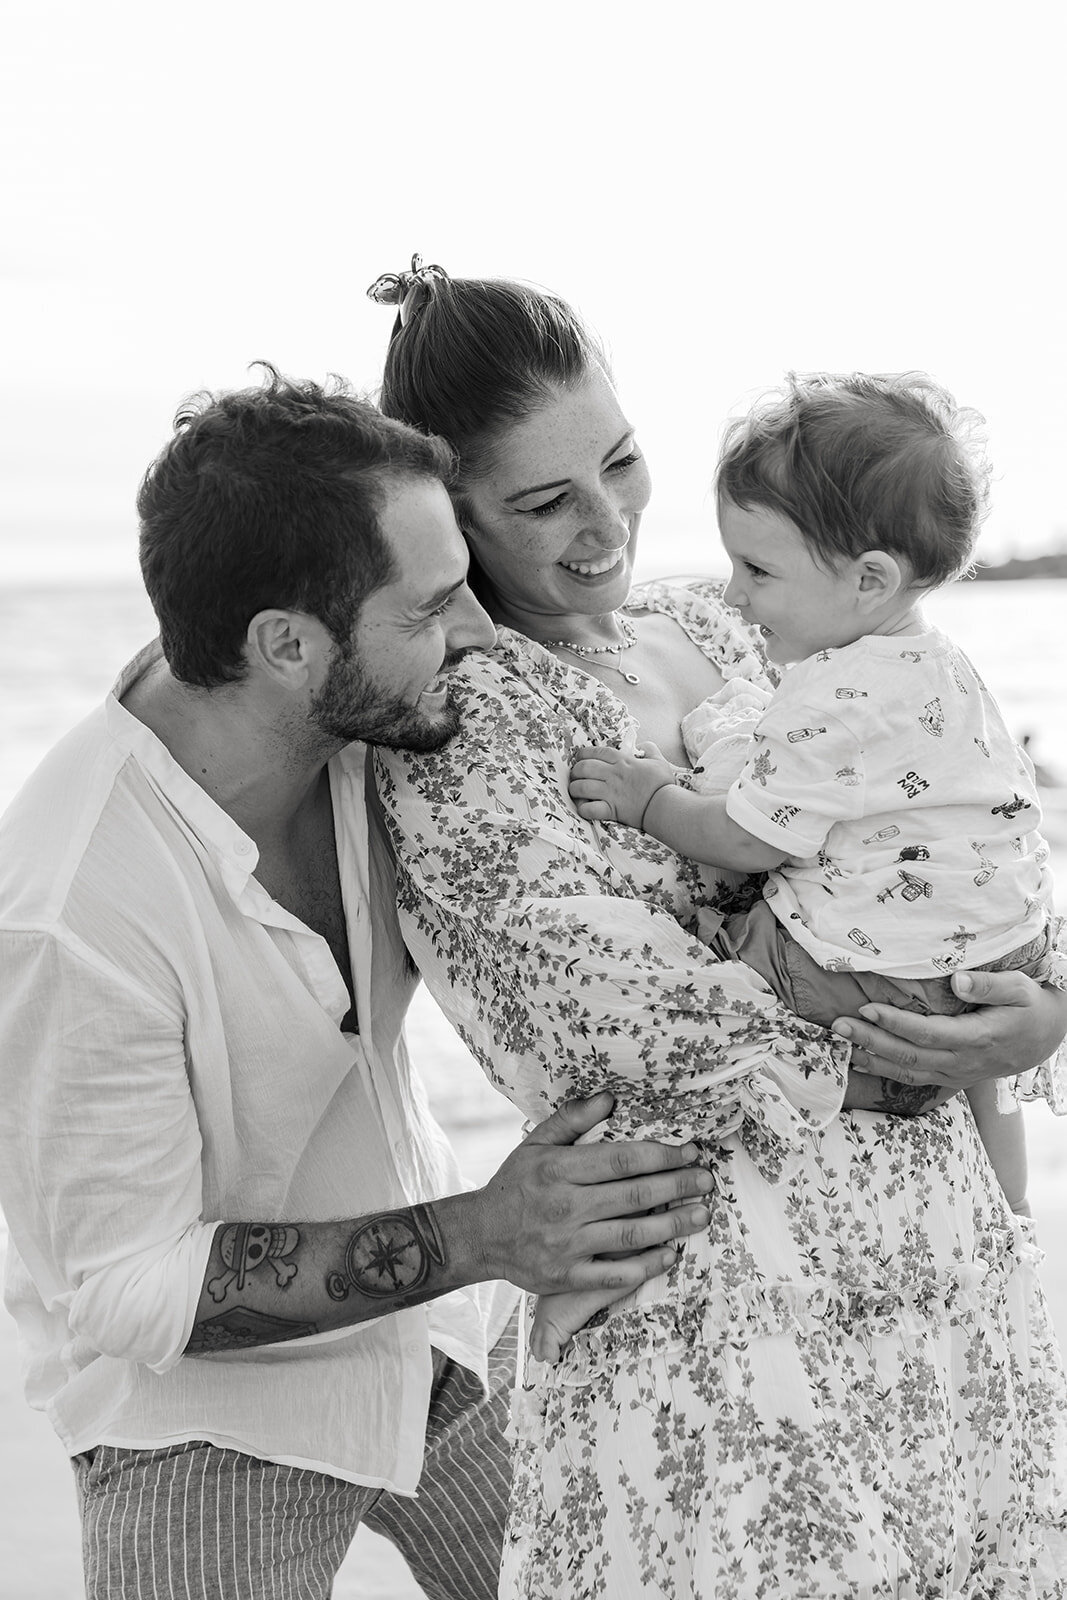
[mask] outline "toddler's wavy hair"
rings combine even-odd
[[[926,374],[911,372],[900,374],[789,374],[785,386],[763,398],[746,416],[727,423],[715,480],[717,495],[743,509],[764,508],[783,516],[799,529],[815,558],[828,568],[877,548],[904,560],[914,583],[928,588],[943,583],[967,569],[988,503],[991,470],[985,451],[984,418],[974,410],[959,407],[950,393]]]

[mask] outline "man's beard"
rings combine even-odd
[[[427,753],[440,749],[454,737],[460,727],[460,713],[450,694],[444,709],[431,717],[419,709],[398,699],[384,699],[351,656],[336,652],[321,688],[311,703],[310,716],[315,727],[326,736],[343,744],[359,741],[391,749]],[[461,652],[447,658],[442,671],[461,659]]]

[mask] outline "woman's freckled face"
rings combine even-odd
[[[576,385],[563,387],[531,416],[509,427],[492,449],[487,473],[463,488],[470,515],[463,520],[476,559],[492,588],[498,611],[519,621],[530,616],[604,615],[624,603],[631,585],[637,530],[650,493],[650,477],[608,377],[597,367]]]

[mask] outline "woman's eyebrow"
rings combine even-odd
[[[525,489],[505,498],[504,503],[510,504],[528,495],[564,486],[570,479],[564,479],[531,486]],[[634,432],[633,427],[628,427],[622,436],[611,446],[602,459],[602,464],[607,462]]]
[[[571,480],[565,479],[542,484],[531,486],[510,496],[506,497],[504,503],[509,504],[531,494],[554,488],[559,488]]]

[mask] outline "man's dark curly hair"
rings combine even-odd
[[[267,363],[262,363],[266,377],[260,388],[194,396],[180,407],[173,437],[147,471],[138,494],[141,572],[159,623],[163,652],[176,679],[206,688],[242,680],[247,670],[244,648],[248,623],[261,610],[279,607],[316,617],[340,645],[348,641],[364,599],[392,577],[392,559],[380,533],[379,516],[391,487],[404,478],[451,480],[454,456],[448,445],[387,417],[335,378],[327,386],[286,379]]]

